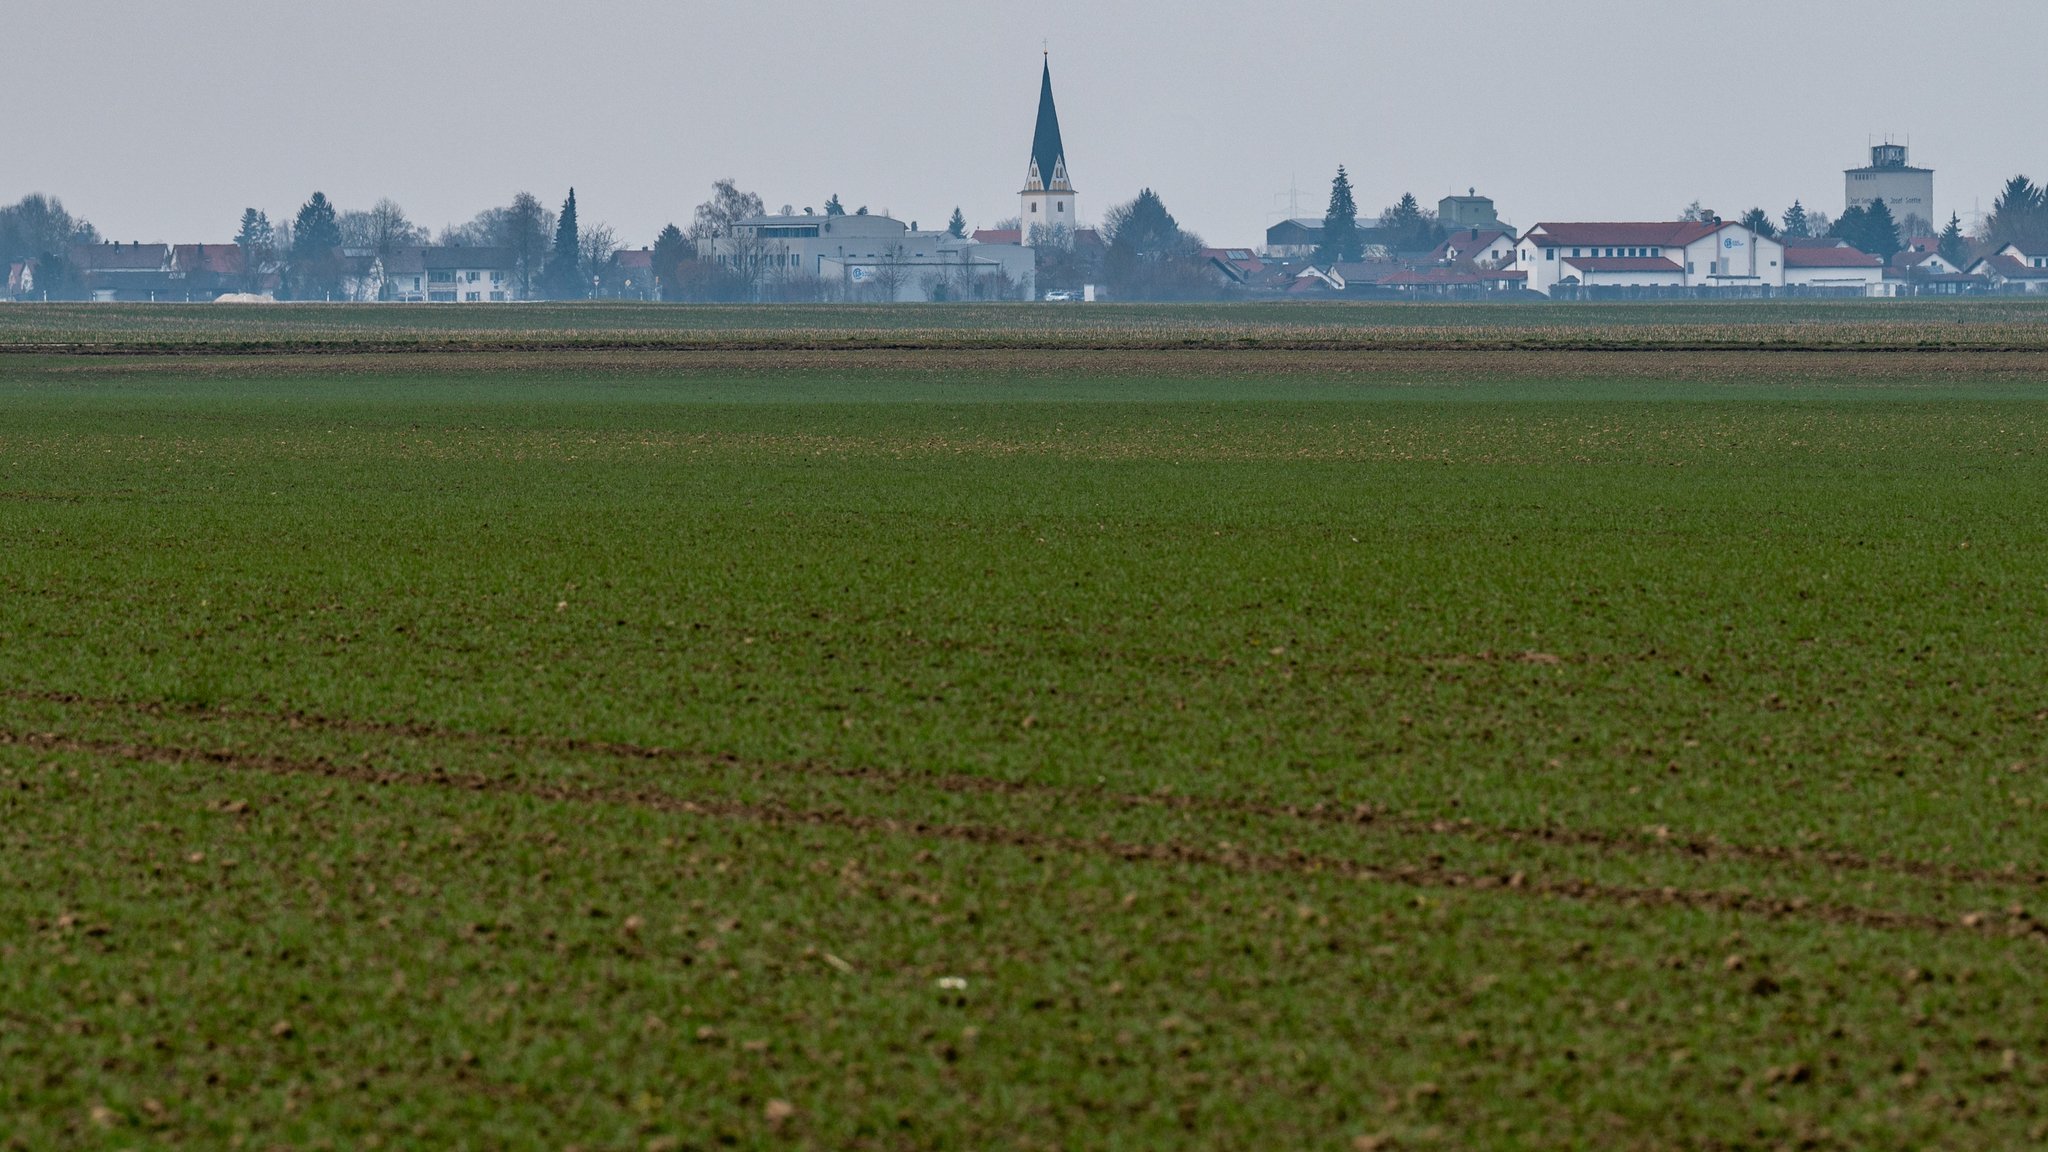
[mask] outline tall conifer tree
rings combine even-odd
[[[572,186],[559,214],[551,252],[543,276],[549,294],[556,299],[576,299],[585,295],[582,272],[575,191]]]
[[[663,300],[680,299],[680,270],[683,263],[690,258],[687,241],[683,233],[673,222],[661,229],[652,248],[651,265]]]
[[[1860,248],[1888,262],[1902,247],[1896,220],[1886,202],[1881,198],[1874,198],[1865,215],[1863,228],[1864,242],[1856,245]]]
[[[1362,256],[1363,248],[1357,225],[1357,208],[1352,188],[1345,169],[1341,164],[1332,184],[1332,189],[1323,224],[1323,240],[1315,255],[1317,263],[1357,262]]]
[[[1940,234],[1938,245],[1938,253],[1947,261],[1961,269],[1968,256],[1968,248],[1962,232],[1959,215],[1952,212],[1951,219]]]
[[[322,192],[316,190],[295,216],[290,259],[294,294],[301,299],[328,299],[340,289],[343,268],[339,252],[343,239],[335,209]]]
[[[1783,234],[1788,237],[1802,238],[1810,235],[1810,223],[1805,209],[1800,201],[1796,199],[1794,203],[1783,215]]]

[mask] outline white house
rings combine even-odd
[[[2027,254],[2016,245],[2009,245],[2000,251],[1979,259],[1970,266],[1968,275],[1982,278],[1993,291],[2011,293],[2033,293],[2048,292],[2048,263],[2035,263],[2036,260],[2048,260],[2048,255]]]
[[[2000,250],[1999,254],[2010,257],[2029,267],[2039,269],[2048,269],[2048,245],[2044,245],[2030,252],[2024,249],[2018,243],[2010,243]]]
[[[1515,253],[1516,237],[1506,229],[1473,227],[1455,230],[1429,255],[1433,263],[1447,264],[1468,263],[1487,268],[1499,268],[1510,262]]]
[[[1560,222],[1535,224],[1516,243],[1514,268],[1527,273],[1527,288],[1550,296],[1560,285],[1589,288],[1705,288],[1721,290],[1781,289],[1785,284],[1785,245],[1735,222]]]
[[[424,272],[427,302],[460,303],[507,302],[521,299],[516,284],[517,258],[510,248],[447,246],[421,248],[420,257]]]

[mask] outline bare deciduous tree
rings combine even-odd
[[[614,230],[606,223],[600,222],[582,228],[579,234],[580,259],[582,278],[587,282],[593,279],[602,279],[610,268],[614,257],[621,247]]]
[[[901,244],[892,244],[884,251],[875,267],[871,281],[882,302],[895,303],[900,289],[906,281],[909,271],[905,250]]]
[[[99,237],[90,224],[69,214],[59,199],[38,193],[25,196],[15,204],[0,208],[0,262],[62,253],[70,243],[96,243]]]
[[[726,178],[714,182],[712,198],[696,207],[690,237],[701,240],[729,236],[740,220],[763,215],[765,211],[762,199],[758,194],[739,190],[734,179]]]

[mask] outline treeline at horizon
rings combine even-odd
[[[556,211],[528,191],[434,232],[416,222],[392,198],[380,198],[368,209],[341,210],[317,190],[288,218],[274,219],[258,207],[243,208],[233,240],[252,285],[259,276],[282,299],[324,299],[340,294],[352,259],[390,259],[402,250],[430,246],[498,249],[522,298],[566,300],[638,294],[673,301],[796,301],[828,298],[827,286],[816,278],[747,262],[709,260],[711,243],[731,236],[740,220],[768,214],[762,196],[721,178],[684,228],[672,222],[661,229],[641,260],[621,261],[632,249],[607,222],[582,223],[573,187]],[[1085,283],[1101,284],[1119,299],[1194,299],[1217,296],[1217,286],[1203,273],[1202,237],[1178,223],[1157,192],[1147,188],[1105,211],[1100,229],[1032,231],[1039,288],[1076,289]],[[2048,187],[2018,174],[2008,180],[1975,233],[1966,233],[1955,213],[1940,229],[1916,216],[1897,221],[1884,203],[1849,209],[1836,218],[1796,201],[1776,217],[1759,206],[1747,210],[1738,221],[1763,236],[1832,237],[1887,261],[1915,237],[1934,236],[1944,257],[1959,265],[2013,243],[2030,252],[2048,248]],[[69,212],[57,196],[34,192],[0,208],[0,269],[24,262],[35,264],[39,298],[84,299],[83,270],[72,265],[75,249],[108,242],[92,222]],[[1410,193],[1380,212],[1372,226],[1361,226],[1347,171],[1340,165],[1334,178],[1320,243],[1310,262],[1326,265],[1362,261],[1373,251],[1412,258],[1443,243],[1448,229]],[[1696,200],[1679,213],[1679,219],[1720,219]],[[968,224],[956,206],[945,231],[965,238]],[[823,215],[847,214],[836,192],[824,201]],[[995,222],[995,229],[1018,229],[1015,217]]]

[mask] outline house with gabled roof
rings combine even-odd
[[[1943,256],[1934,248],[1904,249],[1894,255],[1887,269],[1887,273],[1906,280],[1912,280],[1961,274],[1963,269]]]
[[[1999,254],[2008,256],[2026,266],[2038,269],[2048,269],[2048,243],[2032,246],[2023,246],[2017,243],[2009,243],[1999,250]]]
[[[1224,284],[1240,286],[1247,284],[1264,268],[1264,264],[1250,248],[1202,248],[1197,254],[1204,263],[1206,269]]]
[[[1967,271],[1970,276],[1982,278],[1987,288],[1993,292],[2027,294],[2048,292],[2048,265],[2036,265],[2030,262],[2026,254],[2015,245],[2009,246],[1973,262]]]
[[[1500,267],[1513,260],[1517,238],[1505,228],[1466,228],[1453,232],[1429,254],[1428,261],[1438,264],[1466,263],[1490,267]]]
[[[1550,296],[1560,287],[1575,289],[1710,289],[1728,291],[1761,291],[1785,286],[1785,245],[1735,222],[1711,220],[1660,222],[1549,222],[1536,224],[1516,241],[1514,268],[1527,274],[1526,287]]]

